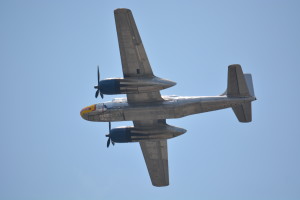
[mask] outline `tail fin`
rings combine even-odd
[[[228,97],[255,97],[254,92],[251,74],[244,74],[240,65],[234,64],[236,65],[230,65],[228,68],[228,82],[227,89],[226,93]],[[239,105],[233,106],[232,108],[236,116],[240,122],[251,122],[252,120],[251,102],[247,102]]]
[[[250,96],[250,94],[247,85],[242,69],[240,65],[234,64],[236,65],[230,65],[228,68],[228,77],[227,92],[227,96],[232,97],[237,97]]]

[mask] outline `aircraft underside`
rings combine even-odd
[[[225,93],[219,96],[188,97],[170,96],[161,96],[160,91],[161,90],[174,86],[175,82],[155,76],[151,67],[132,14],[129,9],[116,9],[114,12],[118,38],[123,74],[124,78],[112,78],[100,80],[99,66],[97,73],[97,81],[95,97],[107,95],[122,94],[126,94],[127,98],[122,98],[116,99],[110,102],[99,103],[83,108],[80,113],[82,118],[89,121],[100,122],[109,122],[109,131],[107,143],[107,148],[111,144],[133,142],[139,142],[144,157],[151,181],[154,186],[165,186],[169,185],[168,159],[167,140],[181,135],[185,133],[185,129],[173,126],[167,124],[166,119],[180,118],[190,115],[222,109],[231,108],[240,122],[252,122],[251,102],[256,100],[252,82],[252,76],[249,74],[244,74],[240,65],[236,64],[228,66],[228,76],[227,89]],[[132,121],[134,126],[111,128],[111,122],[116,121]]]

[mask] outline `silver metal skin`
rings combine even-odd
[[[131,133],[130,142],[136,142],[147,141],[152,140],[153,141],[165,139],[170,139],[176,137],[185,133],[186,131],[187,130],[178,127],[167,125],[169,124],[163,124],[159,126],[146,128],[146,127],[141,128],[137,128],[133,126],[121,127],[119,127],[112,130],[124,129],[128,129],[130,132]]]
[[[152,184],[159,187],[169,185],[168,160],[167,140],[176,137],[185,133],[185,129],[166,124],[166,119],[179,118],[195,114],[228,108],[232,108],[237,118],[241,122],[252,122],[251,102],[256,100],[254,92],[251,74],[244,74],[240,65],[237,64],[228,66],[228,75],[227,90],[222,95],[216,96],[203,96],[187,97],[171,95],[172,96],[161,96],[160,90],[174,86],[175,82],[156,77],[153,73],[131,11],[128,9],[116,9],[114,12],[118,37],[120,53],[124,78],[116,80],[120,81],[119,87],[121,93],[126,94],[127,98],[116,98],[109,102],[94,104],[81,110],[80,114],[82,118],[89,121],[100,122],[133,121],[134,126],[122,127],[118,127],[110,130],[108,145],[109,146],[110,140],[117,143],[134,142],[139,142],[141,147]],[[108,94],[111,90],[107,87]]]
[[[225,95],[223,96],[206,96],[194,97],[172,96],[163,96],[164,101],[156,103],[150,104],[132,105],[128,104],[127,99],[123,98],[114,99],[113,101],[109,102],[102,103],[96,104],[96,110],[81,116],[86,120],[91,121],[102,122],[125,121],[136,121],[158,119],[166,119],[179,118],[195,114],[212,111],[228,108],[244,103],[250,102],[255,100],[255,97],[229,97]],[[105,106],[108,109],[104,109]]]
[[[137,77],[129,77],[127,78],[109,78],[104,80],[108,80],[113,79],[121,81],[120,82],[120,93],[122,94],[139,93],[155,91],[162,90],[176,85],[176,82],[175,82],[165,79],[157,77],[153,77],[145,78],[141,79]]]

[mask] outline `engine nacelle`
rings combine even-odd
[[[112,95],[115,94],[122,94],[120,90],[120,80],[122,79],[104,79],[106,80],[101,80],[100,83],[100,90],[102,94]]]
[[[178,127],[172,126],[166,124],[166,125],[161,126],[156,128],[145,128],[125,127],[121,127],[115,128],[111,130],[109,136],[113,142],[119,143],[136,142],[141,142],[147,140],[156,140],[169,139],[183,134],[187,131],[186,130]]]
[[[131,135],[131,130],[132,128],[127,127],[125,128],[115,128],[111,130],[109,136],[111,139],[113,141],[117,143],[123,143],[132,142]]]
[[[117,78],[105,79],[100,81],[100,93],[110,95],[119,94],[142,93],[147,92],[156,91],[168,88],[173,86],[177,84],[176,83],[172,81],[156,77],[153,77],[149,78],[141,78],[143,79],[137,78]],[[95,88],[97,87],[96,85]]]

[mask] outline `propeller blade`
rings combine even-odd
[[[115,142],[113,140],[112,141],[110,136],[111,132],[111,122],[109,122],[109,134],[108,134],[104,136],[108,137],[107,144],[107,149],[110,145],[111,142],[114,146]]]
[[[99,86],[100,78],[99,65],[98,67],[97,65],[97,74],[98,80],[98,84]]]
[[[107,143],[107,148],[108,148],[110,144],[110,140],[111,140],[109,136]]]
[[[97,81],[97,86],[94,86],[95,90],[96,88],[97,90],[95,94],[95,98],[97,98],[99,96],[99,92],[101,97],[103,100],[103,95],[100,90],[100,75],[99,66],[97,66],[97,77],[98,83]]]

